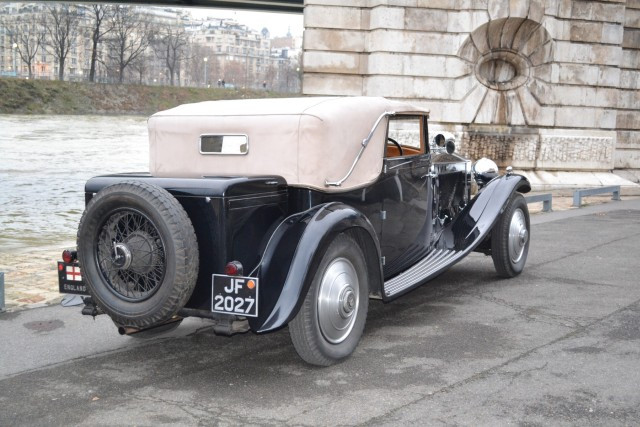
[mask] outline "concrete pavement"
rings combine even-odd
[[[637,272],[640,256],[640,201],[626,201],[534,216],[529,259],[523,275],[511,280],[497,280],[490,257],[474,254],[434,281],[392,303],[371,302],[365,333],[354,355],[345,362],[325,369],[306,366],[291,347],[287,329],[261,336],[250,333],[229,338],[215,336],[201,319],[188,319],[172,334],[149,340],[118,336],[108,317],[92,318],[79,315],[79,308],[50,307],[0,314],[0,425],[41,425],[276,424],[467,425],[542,424],[565,425],[638,425],[640,421],[640,285]]]

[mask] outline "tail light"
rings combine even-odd
[[[227,263],[224,270],[225,274],[229,276],[238,276],[243,274],[243,268],[242,264],[238,261],[232,261],[228,263]]]
[[[62,255],[62,259],[65,263],[69,264],[74,262],[77,258],[77,251],[68,250],[68,249],[63,251]]]

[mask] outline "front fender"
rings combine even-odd
[[[251,328],[258,332],[267,332],[284,326],[295,316],[305,297],[323,253],[337,234],[350,229],[356,229],[374,244],[362,249],[367,257],[367,251],[374,247],[377,264],[377,274],[382,277],[379,245],[374,228],[364,214],[350,206],[340,203],[328,203],[316,206],[304,212],[292,215],[283,221],[274,233],[264,255],[259,272],[260,286],[259,317],[249,319]]]
[[[491,230],[505,207],[513,192],[518,191],[526,194],[531,189],[529,181],[521,175],[512,174],[497,177],[484,186],[482,190],[444,231],[442,237],[445,241],[443,246],[460,251],[471,251],[481,243]]]

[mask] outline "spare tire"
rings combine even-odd
[[[175,198],[162,187],[139,181],[126,181],[103,188],[90,200],[81,219],[77,235],[78,256],[87,288],[96,303],[118,325],[143,329],[165,322],[174,316],[187,302],[195,286],[198,272],[199,260],[198,246],[193,226],[185,210]]]

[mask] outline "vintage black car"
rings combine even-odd
[[[123,334],[141,335],[168,330],[190,315],[211,319],[216,333],[270,332],[288,325],[294,348],[307,363],[328,366],[352,354],[364,330],[369,297],[389,302],[439,275],[474,250],[491,255],[499,276],[512,277],[523,271],[529,247],[529,213],[522,194],[531,190],[527,179],[509,171],[500,177],[495,163],[485,158],[473,164],[455,153],[455,142],[441,134],[428,136],[428,112],[407,104],[373,97],[309,98],[221,101],[185,105],[153,115],[149,120],[150,172],[101,176],[90,179],[85,186],[86,208],[78,229],[77,250],[66,250],[59,265],[60,292],[86,294],[83,314],[108,314]]]

